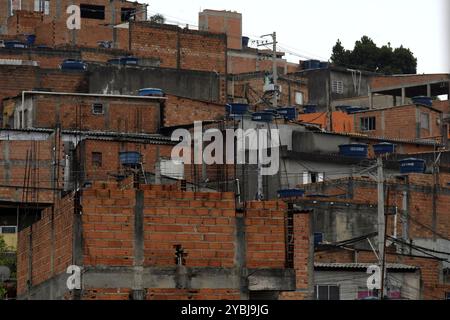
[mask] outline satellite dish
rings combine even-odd
[[[11,272],[9,268],[5,266],[0,266],[0,282],[6,281],[6,280],[10,279]]]

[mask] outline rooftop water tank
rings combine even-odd
[[[265,112],[257,112],[252,114],[252,121],[263,122],[272,122],[274,117],[274,115],[273,113]]]
[[[281,198],[290,198],[299,197],[303,197],[305,192],[303,189],[283,189],[278,191],[278,197]]]
[[[407,158],[409,159],[404,159],[399,161],[400,167],[400,171],[402,174],[417,173],[424,173],[426,168],[426,164],[425,160],[421,159],[413,158]]]
[[[27,48],[27,46],[26,44],[19,41],[13,40],[15,41],[5,41],[4,43],[4,47],[9,49],[20,48],[20,49]]]
[[[396,147],[396,146],[397,145],[385,142],[379,144],[373,145],[374,152],[376,156],[382,155],[395,153]]]
[[[344,156],[345,157],[358,158],[363,159],[368,157],[368,145],[366,144],[361,144],[353,143],[355,144],[350,144],[340,145],[339,147],[340,151],[340,155]]]
[[[84,61],[80,60],[70,59],[65,59],[60,66],[61,69],[64,70],[80,70],[84,71],[87,70],[87,65]]]
[[[283,108],[280,108],[277,110],[279,115],[280,115],[286,119],[289,120],[296,120],[298,116],[298,112],[296,108],[294,107],[287,107]]]
[[[139,96],[148,96],[159,97],[163,97],[164,95],[164,93],[162,89],[156,88],[142,88],[144,89],[140,89],[138,93]]]
[[[312,104],[308,105],[305,105],[303,111],[304,109],[304,113],[307,114],[316,113],[317,111],[317,105],[313,105]]]
[[[248,37],[243,36],[242,39],[242,46],[243,48],[247,48],[249,43],[250,38]]]
[[[247,113],[249,105],[247,104],[232,103],[226,105],[226,112],[230,115],[243,115]]]
[[[125,167],[134,168],[140,167],[139,166],[141,162],[141,154],[138,152],[121,152],[119,153],[120,161],[121,165]]]
[[[26,41],[27,45],[31,46],[34,45],[36,39],[36,35],[32,34],[26,36]]]
[[[416,96],[418,97],[413,97],[412,100],[415,105],[418,105],[430,107],[432,106],[432,99],[431,97],[421,96]]]

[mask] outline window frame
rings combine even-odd
[[[96,103],[92,103],[92,114],[95,115],[103,115],[105,114],[104,107],[104,103],[98,102]],[[96,107],[98,107],[101,106],[101,112],[96,112]]]
[[[370,116],[372,117],[361,117],[360,120],[360,130],[364,132],[372,131],[376,131],[376,117],[374,116]]]
[[[344,82],[341,80],[332,80],[331,89],[332,93],[339,94],[339,95],[343,95],[344,93]]]
[[[340,293],[340,285],[336,284],[317,284],[314,286],[314,290],[315,300],[322,301],[340,301],[341,296]],[[337,300],[331,300],[330,297],[330,287],[337,288],[338,295]],[[320,287],[327,287],[327,299],[320,299]]]
[[[91,157],[91,165],[95,168],[101,168],[103,165],[103,154],[100,152],[92,152]],[[97,158],[98,157],[100,158]]]
[[[428,130],[428,132],[431,128],[431,118],[430,113],[422,112],[420,114],[420,126],[421,130]],[[426,127],[424,127],[424,121],[426,118]]]

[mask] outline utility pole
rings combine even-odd
[[[271,34],[269,34],[261,36],[261,38],[268,37],[268,36],[272,37],[272,43],[264,43],[257,46],[266,46],[272,44],[273,46],[272,60],[273,64],[273,79],[274,91],[272,99],[272,107],[276,109],[278,106],[278,79],[277,58],[277,34],[278,33],[274,32]]]
[[[380,270],[384,270],[384,265],[385,253],[384,255],[385,247],[385,208],[384,185],[384,181],[383,162],[381,157],[377,157],[377,172],[378,206],[378,247],[380,263]],[[384,274],[382,274],[381,282],[380,299],[383,299],[384,293]]]
[[[272,36],[273,40],[273,75],[274,91],[272,103],[274,109],[278,108],[278,80],[277,59],[277,36],[276,32],[273,32]]]

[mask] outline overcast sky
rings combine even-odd
[[[160,13],[165,15],[169,23],[177,21],[185,24],[198,25],[198,12],[204,9],[229,10],[243,13],[243,34],[252,38],[277,31],[281,47],[303,56],[328,60],[335,42],[339,38],[347,49],[352,49],[356,40],[365,35],[369,36],[380,46],[390,42],[393,47],[404,46],[411,49],[418,59],[418,73],[431,73],[446,72],[450,71],[448,46],[449,40],[448,26],[449,14],[447,7],[449,0],[282,0],[273,1],[263,0],[152,0],[143,2],[149,3],[149,15]],[[288,60],[297,60],[301,58],[291,57]]]

